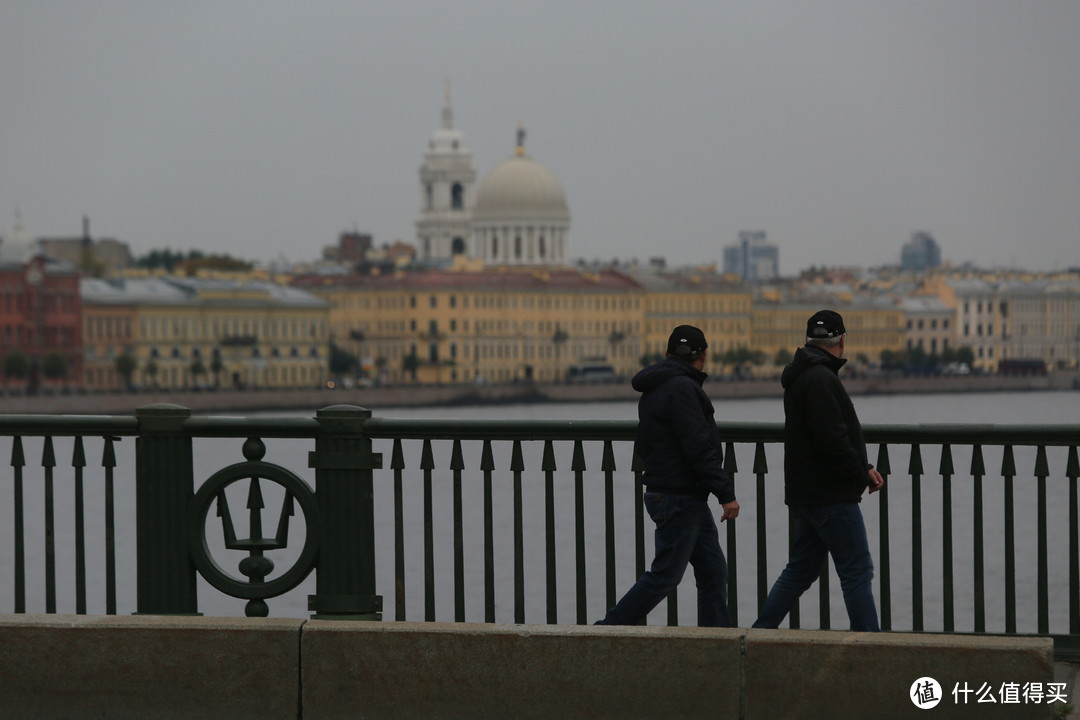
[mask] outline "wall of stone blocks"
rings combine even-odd
[[[925,676],[936,678],[946,696],[937,715],[952,718],[1051,718],[1055,707],[1048,704],[953,704],[950,692],[956,683],[999,687],[1005,683],[1050,683],[1054,679],[1053,647],[1050,638],[694,628],[459,624],[136,616],[115,617],[0,615],[0,718],[158,718],[330,720],[336,718],[470,718],[738,718],[767,720],[862,717],[925,717],[908,696],[914,681]]]

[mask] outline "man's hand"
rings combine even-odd
[[[725,521],[730,518],[732,519],[737,518],[739,514],[740,506],[738,502],[734,500],[727,503],[722,504],[723,513],[721,518],[721,522]]]
[[[876,492],[884,486],[885,482],[884,478],[881,475],[876,469],[871,468],[868,472],[869,480],[869,491],[871,494]]]

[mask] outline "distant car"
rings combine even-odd
[[[944,375],[961,376],[971,375],[971,368],[967,363],[953,362],[945,365],[942,371]]]
[[[566,382],[572,384],[595,383],[608,383],[615,382],[617,378],[614,367],[608,364],[590,363],[576,363],[569,366],[566,373]]]

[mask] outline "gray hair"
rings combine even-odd
[[[846,333],[843,334],[829,338],[816,338],[806,337],[806,344],[813,345],[825,348],[836,347],[846,335]]]

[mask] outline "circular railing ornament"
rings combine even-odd
[[[190,556],[197,570],[215,588],[228,595],[249,600],[245,610],[247,616],[268,616],[268,609],[265,598],[275,597],[291,590],[302,582],[314,568],[321,534],[321,523],[314,490],[301,478],[287,469],[261,460],[266,447],[257,439],[248,439],[243,448],[247,461],[231,465],[213,474],[196,492],[191,508]],[[226,548],[249,553],[238,564],[239,572],[248,580],[243,580],[225,571],[212,556],[207,541],[206,527],[208,512],[216,500]],[[296,504],[304,516],[306,536],[298,558],[284,573],[270,580],[264,579],[274,571],[274,562],[263,553],[288,547],[288,525]],[[247,538],[238,538],[233,527],[233,520],[225,492],[230,485],[247,480],[250,484],[248,493],[249,531]],[[261,484],[265,480],[283,486],[285,494],[274,535],[268,537],[263,533],[262,513],[264,509]]]

